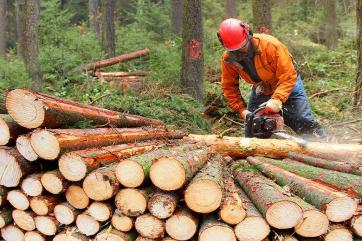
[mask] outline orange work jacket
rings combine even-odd
[[[239,90],[239,76],[243,79],[254,86],[262,85],[264,95],[272,95],[271,98],[280,100],[283,104],[287,100],[295,85],[297,80],[297,73],[294,66],[292,57],[286,46],[282,44],[279,40],[272,36],[265,34],[254,34],[251,40],[252,43],[255,47],[257,52],[254,58],[254,62],[257,73],[262,81],[258,83],[253,81],[250,76],[246,73],[240,65],[231,63],[226,61],[229,56],[229,51],[224,51],[222,58],[222,78],[221,85],[226,99],[231,109],[237,112],[241,113],[246,107]]]

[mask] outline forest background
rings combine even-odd
[[[212,132],[216,134],[241,135],[244,123],[227,106],[220,87],[220,60],[223,50],[217,39],[216,32],[221,21],[227,17],[236,17],[249,23],[257,33],[259,21],[269,15],[270,33],[286,44],[299,65],[314,116],[326,127],[329,134],[345,139],[362,136],[362,114],[360,110],[361,103],[356,99],[358,65],[357,44],[357,31],[362,25],[356,21],[356,14],[362,11],[360,0],[275,0],[271,1],[199,0],[76,0],[29,0],[0,0],[0,52],[0,88],[10,88],[25,87],[34,88],[53,95],[86,103],[95,102],[96,106],[159,119],[174,127],[200,133]],[[181,26],[187,26],[189,18],[181,19],[185,11],[201,11],[202,20],[200,24],[203,44],[202,89],[203,98],[195,99],[183,91],[181,78],[182,68],[182,33]],[[147,56],[108,67],[107,71],[151,71],[143,83],[142,91],[124,91],[111,87],[106,83],[101,82],[76,68],[93,61],[142,49],[149,48],[151,53]],[[29,38],[36,41],[37,50],[29,56],[24,56],[24,49],[31,50],[34,43],[21,42],[22,28],[30,18],[35,23],[36,35]],[[25,15],[24,2],[33,2],[33,14]],[[247,99],[251,86],[241,83],[241,93]],[[89,10],[97,3],[97,16]],[[107,8],[111,10],[112,18],[107,17]],[[114,31],[113,41],[110,36],[109,31]],[[200,9],[187,9],[198,5]]]

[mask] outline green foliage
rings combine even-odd
[[[0,57],[0,89],[7,88],[14,88],[21,87],[25,86],[26,87],[30,86],[29,77],[26,71],[25,67],[23,63],[20,59],[16,57],[12,57],[11,59],[7,61]],[[14,56],[14,53],[12,53],[12,56]]]

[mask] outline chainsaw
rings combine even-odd
[[[246,117],[245,136],[250,138],[254,137],[259,138],[269,138],[273,136],[280,138],[294,141],[301,146],[304,147],[307,145],[307,141],[303,139],[289,134],[283,131],[284,121],[281,113],[271,114],[267,114],[264,112],[266,103],[261,104],[256,110],[248,114]]]

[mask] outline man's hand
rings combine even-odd
[[[240,112],[240,118],[244,120],[246,120],[247,115],[251,113],[251,112],[247,110],[242,110],[244,111]]]
[[[282,107],[282,102],[280,100],[276,99],[271,99],[267,101],[266,104],[265,108],[264,113],[269,114],[277,113],[280,112],[280,111]]]

